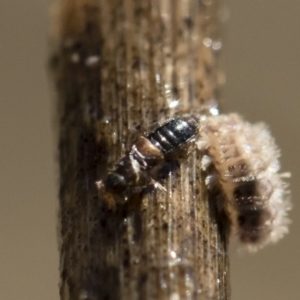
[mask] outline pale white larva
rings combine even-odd
[[[285,182],[283,180],[284,174],[278,173],[280,167],[278,159],[280,152],[266,126],[262,123],[252,124],[245,121],[237,114],[229,114],[209,117],[203,119],[200,128],[200,141],[201,147],[206,146],[215,174],[209,177],[208,184],[211,188],[218,185],[224,196],[224,208],[231,223],[231,233],[235,236],[250,250],[254,251],[269,243],[275,242],[288,232],[288,224],[287,211],[291,208]]]

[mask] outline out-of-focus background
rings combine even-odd
[[[52,110],[53,93],[48,82],[45,69],[48,49],[46,35],[48,27],[48,8],[51,0],[37,1],[0,1],[0,193],[0,298],[7,300],[25,299],[36,300],[58,300],[58,257],[56,235],[57,194],[56,183],[57,179],[54,158],[55,140],[52,128]],[[264,121],[268,123],[282,150],[282,170],[292,172],[291,186],[294,208],[291,214],[292,224],[289,235],[277,245],[268,247],[254,255],[239,255],[235,250],[231,250],[231,276],[233,300],[268,299],[276,300],[289,299],[300,299],[300,261],[299,257],[300,237],[300,210],[297,200],[300,196],[300,185],[298,181],[300,173],[300,117],[300,34],[300,2],[296,0],[254,0],[250,1],[230,0],[227,4],[230,14],[226,27],[223,42],[222,64],[227,76],[227,82],[223,95],[222,106],[226,112],[237,111],[252,121]]]
[[[292,221],[290,229],[290,234],[274,246],[268,246],[254,255],[239,255],[233,248],[231,252],[231,266],[232,300],[240,300],[261,299],[265,300],[300,299],[300,257],[299,253],[300,241],[300,208],[298,202],[300,195],[300,140],[300,45],[300,2],[296,0],[279,1],[275,0],[254,0],[250,1],[230,0],[227,4],[230,11],[230,17],[225,30],[223,53],[223,68],[227,76],[227,82],[225,87],[223,107],[225,111],[237,111],[252,121],[264,121],[269,125],[282,151],[282,170],[292,172],[291,184],[292,198],[294,207],[290,214]]]

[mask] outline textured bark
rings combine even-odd
[[[219,0],[112,0],[108,1],[84,0],[61,0],[56,7],[56,32],[57,50],[52,60],[53,71],[58,93],[60,188],[60,230],[61,276],[60,293],[63,300],[90,299],[229,299],[229,288],[226,221],[216,208],[214,197],[208,197],[200,167],[201,153],[194,150],[167,173],[167,178],[162,181],[168,192],[158,191],[150,188],[112,209],[97,191],[95,181],[104,177],[107,172],[124,153],[130,142],[131,130],[137,126],[147,127],[154,122],[170,116],[177,112],[195,111],[217,97],[219,75],[216,59],[220,47],[219,32]]]

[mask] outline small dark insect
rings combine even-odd
[[[151,171],[155,168],[169,161],[177,159],[182,152],[186,152],[191,142],[194,141],[199,129],[199,120],[197,116],[186,114],[170,119],[152,131],[144,135],[139,136],[135,142],[131,146],[129,150],[125,156],[119,160],[112,171],[108,173],[107,177],[103,180],[96,182],[98,189],[105,192],[107,199],[111,198],[115,195],[120,195],[126,198],[128,195],[139,192],[151,184],[158,188],[163,188],[160,184],[154,181],[151,176]]]

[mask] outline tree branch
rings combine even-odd
[[[217,96],[218,86],[217,51],[220,47],[218,28],[219,1],[177,0],[115,0],[107,1],[85,0],[61,0],[57,6],[57,52],[52,61],[53,72],[58,92],[60,187],[61,281],[60,293],[63,300],[86,299],[229,299],[229,288],[226,222],[216,209],[215,202],[207,195],[200,164],[202,154],[194,150],[162,181],[168,192],[148,190],[111,210],[97,190],[94,182],[106,176],[108,169],[123,156],[130,141],[130,131],[138,125],[147,127],[154,122],[181,112],[198,110]]]

